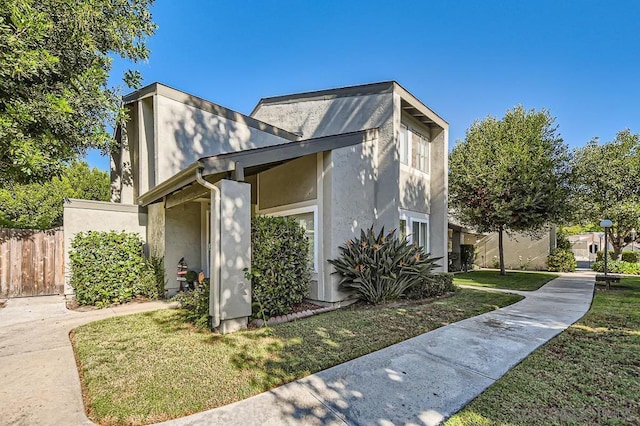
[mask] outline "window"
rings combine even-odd
[[[400,213],[400,226],[399,237],[407,236],[409,241],[410,242],[422,247],[429,253],[429,222],[427,214],[407,211],[402,210]]]
[[[401,124],[400,128],[399,143],[399,150],[400,162],[404,164],[409,165],[409,151],[408,134],[408,130],[407,125]]]
[[[316,270],[315,265],[315,223],[314,212],[309,212],[305,213],[300,213],[287,216],[296,220],[301,226],[305,230],[305,234],[309,241],[309,256],[314,266],[314,270]]]
[[[317,234],[317,206],[309,206],[285,210],[264,212],[265,215],[291,217],[297,221],[305,231],[305,233],[309,241],[309,255],[312,262],[313,271],[318,272],[318,244],[316,236]]]
[[[429,171],[429,147],[428,140],[422,135],[416,132],[412,132],[412,141],[413,157],[412,166],[417,169],[426,173],[430,172]]]
[[[430,146],[429,139],[414,129],[404,124],[400,124],[399,145],[399,154],[401,163],[412,167],[426,173],[429,173],[429,150]]]

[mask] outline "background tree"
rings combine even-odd
[[[108,130],[121,114],[119,90],[107,84],[113,54],[135,62],[147,59],[149,53],[144,42],[155,30],[149,10],[153,0],[102,0],[82,1],[52,0],[0,0],[0,183],[45,181],[61,173],[68,163],[83,156],[88,148],[97,148],[107,151],[112,140]],[[141,79],[137,72],[127,71],[124,76],[125,83],[132,88],[138,86]]]
[[[109,174],[96,168],[90,169],[86,162],[75,162],[63,172],[62,177],[55,177],[43,184],[36,183],[28,184],[11,184],[7,187],[0,189],[0,227],[31,229],[51,229],[62,225],[63,217],[63,204],[65,199],[74,198],[102,201],[109,201],[110,180]]]
[[[555,119],[546,111],[525,110],[521,105],[507,111],[502,120],[489,116],[482,120],[474,122],[466,132],[465,140],[458,142],[450,155],[449,174],[449,202],[454,214],[461,222],[482,232],[497,232],[499,236],[499,253],[501,274],[505,275],[503,244],[504,231],[513,231],[534,233],[549,224],[561,220],[566,213],[565,202],[569,193],[571,171],[570,156],[566,147],[556,132]]]
[[[581,149],[577,149],[575,155],[575,182],[576,188],[574,204],[578,209],[584,219],[597,223],[606,218],[612,220],[614,226],[608,230],[608,238],[614,249],[614,259],[618,258],[624,247],[631,243],[632,230],[640,230],[640,135],[631,133],[628,129],[618,133],[613,141],[600,145],[598,139],[594,139]]]

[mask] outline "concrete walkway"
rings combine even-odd
[[[436,425],[458,411],[533,351],[582,317],[589,309],[593,295],[594,281],[592,276],[580,274],[567,274],[547,284],[536,292],[514,292],[528,296],[523,300],[510,306],[444,327],[348,362],[237,403],[168,422],[163,425],[317,425],[336,424],[363,425]]]
[[[165,423],[169,425],[219,425],[400,424],[437,424],[460,409],[530,353],[584,315],[589,308],[593,293],[593,276],[570,274],[551,282],[535,292],[517,292],[527,295],[526,299],[510,306],[447,326],[239,402]],[[0,310],[0,398],[3,408],[0,424],[37,425],[70,425],[91,424],[84,414],[79,381],[68,334],[71,329],[93,320],[166,307],[163,303],[155,302],[82,313],[66,311],[61,297],[50,297],[9,300],[6,307]]]
[[[139,303],[115,308],[81,312],[67,310],[62,295],[8,299],[5,307],[0,310],[0,399],[2,406],[0,425],[75,425],[92,424],[85,415],[74,355],[68,335],[72,329],[89,322],[115,316],[164,308],[170,305],[160,302]]]

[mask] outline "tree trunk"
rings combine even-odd
[[[499,230],[499,251],[500,271],[500,275],[504,276],[506,273],[504,261],[503,237],[503,227],[501,226]]]
[[[619,233],[616,234],[616,238],[614,238],[613,229],[609,227],[608,237],[609,235],[609,240],[613,248],[613,254],[611,260],[618,260],[623,249],[626,244],[624,244],[624,240]]]

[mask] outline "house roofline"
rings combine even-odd
[[[261,98],[250,114],[252,116],[259,110],[262,105],[273,105],[284,104],[294,102],[303,102],[313,100],[328,100],[343,97],[378,94],[396,92],[407,103],[411,106],[415,113],[421,114],[429,118],[431,122],[436,124],[443,128],[447,128],[450,124],[395,80],[387,81],[329,89],[326,89],[271,97]]]
[[[413,115],[417,113],[429,118],[434,123],[444,129],[448,128],[449,123],[410,92],[397,82],[394,80],[394,92],[400,95],[401,99],[409,104],[415,112],[408,112]]]
[[[154,95],[159,95],[173,100],[214,114],[223,117],[232,121],[244,123],[250,127],[263,131],[290,141],[295,141],[300,140],[300,136],[252,117],[227,108],[202,98],[174,88],[158,82],[155,82],[123,97],[123,101],[124,105],[139,101]]]
[[[203,176],[215,175],[223,177],[225,173],[241,171],[241,175],[251,175],[291,160],[316,153],[354,145],[377,138],[379,134],[377,128],[302,140],[241,151],[214,155],[201,158],[173,176],[138,197],[138,204],[144,206],[151,204],[195,182],[195,173],[197,169],[203,169]]]
[[[251,116],[258,110],[261,105],[266,104],[274,105],[275,104],[289,103],[293,101],[304,101],[320,99],[333,99],[343,97],[362,95],[367,95],[383,93],[390,93],[393,89],[393,81],[380,82],[326,89],[269,97],[261,98],[256,106],[250,114]]]

